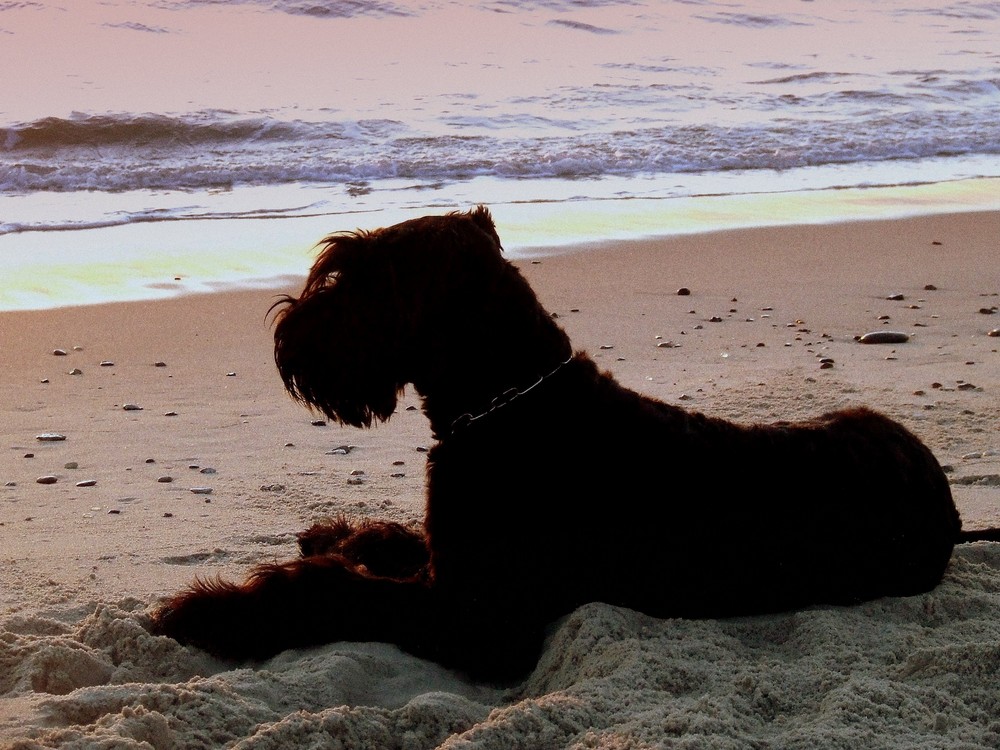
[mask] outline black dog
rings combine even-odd
[[[956,542],[964,538],[946,477],[931,452],[900,424],[864,408],[837,411],[806,422],[743,426],[683,410],[624,388],[572,345],[514,266],[505,260],[489,212],[481,207],[470,212],[417,219],[375,231],[328,237],[300,297],[283,300],[275,332],[275,362],[290,394],[335,420],[359,427],[389,419],[405,384],[414,384],[437,441],[429,456],[424,533],[385,523],[315,527],[301,537],[302,559],[258,568],[245,583],[202,582],[166,601],[153,617],[156,630],[230,658],[261,658],[283,649],[339,640],[381,640],[480,676],[509,678],[534,665],[546,625],[585,602],[601,601],[664,617],[711,617],[771,612],[815,604],[840,604],[926,592],[940,581]]]

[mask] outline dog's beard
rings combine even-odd
[[[288,299],[278,315],[275,331],[275,362],[287,390],[297,400],[320,411],[331,420],[357,427],[370,427],[374,422],[387,421],[394,411],[405,381],[399,377],[399,345],[391,336],[394,326],[388,321],[373,321],[374,308],[347,304],[341,289],[331,285],[298,299]]]

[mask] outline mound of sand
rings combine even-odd
[[[977,544],[958,549],[944,584],[925,596],[881,600],[851,608],[821,608],[773,616],[707,621],[661,620],[602,604],[584,606],[555,626],[537,668],[522,685],[507,689],[473,684],[452,673],[381,644],[339,644],[282,654],[263,664],[238,669],[145,631],[145,604],[136,600],[8,618],[0,629],[0,695],[19,706],[23,719],[5,732],[12,748],[353,748],[470,748],[493,749],[669,747],[702,748],[948,748],[1000,746],[1000,544]]]

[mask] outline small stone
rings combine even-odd
[[[167,366],[165,362],[161,361],[158,361],[154,363],[154,367],[165,367]]]
[[[656,344],[657,348],[675,348],[679,346],[672,341],[662,341]]]
[[[64,464],[64,468],[72,470],[73,469],[78,469],[79,467],[78,462],[74,461],[71,461]]]
[[[406,476],[405,473],[401,472],[397,472],[390,474],[390,477],[395,478],[403,478]]]
[[[363,476],[367,473],[363,470],[354,470],[351,472],[351,476]]]
[[[614,346],[609,344],[603,344],[605,345],[600,345],[599,349],[602,350],[610,350],[614,348]]]
[[[146,464],[150,464],[155,463],[155,459],[153,458],[149,458],[145,459],[145,461]]]
[[[937,287],[933,284],[926,284],[923,288],[924,290],[929,291],[933,291],[937,290]]]
[[[100,366],[103,367],[112,367],[114,366],[114,362],[109,360],[104,360],[100,362]]]
[[[173,417],[178,415],[179,414],[175,411],[169,411],[165,413],[164,412],[164,416],[169,417]]]
[[[405,461],[399,460],[397,460],[392,462],[393,467],[394,466],[400,466],[405,465]]]
[[[205,495],[213,493],[213,489],[208,487],[194,487],[189,490],[194,494],[200,494]]]
[[[296,445],[292,442],[286,442],[284,445],[284,447],[289,448],[289,447],[293,447]]]
[[[62,349],[56,349],[51,353],[55,356],[67,356],[67,354],[66,350]]]
[[[164,475],[157,478],[157,482],[162,483],[171,483],[175,480],[172,476]]]
[[[230,371],[231,372],[227,372],[227,377],[234,377],[236,376],[236,372]]]
[[[57,442],[66,440],[66,436],[59,433],[43,433],[36,436],[36,440],[43,442]]]
[[[679,296],[690,296],[691,292],[689,288],[685,287],[682,287],[677,290],[676,294]]]
[[[419,409],[415,406],[411,405],[409,406],[407,406],[405,410],[408,411],[416,411]]]
[[[208,475],[212,475],[217,473],[217,469],[210,467],[201,468],[199,473]]]
[[[834,366],[832,362],[822,362],[820,365],[820,369],[830,369]]]
[[[894,293],[887,296],[886,299],[890,301],[901,301],[905,299],[904,295],[901,293]]]
[[[24,458],[29,459],[33,459],[35,456],[35,454],[30,452],[24,454]]]
[[[172,518],[173,516],[174,515],[170,512],[165,512],[163,515],[164,518]]]
[[[37,478],[36,481],[37,483],[46,485],[51,484],[55,484],[58,480],[57,476],[51,475],[45,475]]]
[[[310,424],[313,426],[322,427],[326,426],[326,421],[321,419],[316,419],[318,420],[312,420]]]
[[[123,512],[119,509],[111,509],[107,511],[107,514],[112,515],[119,515]]]
[[[76,376],[84,374],[82,373],[84,372],[80,369],[78,368],[74,368],[68,372],[69,375]]]
[[[1000,328],[990,330],[987,334],[988,336],[993,337],[1000,337]]]
[[[334,448],[327,452],[327,455],[348,455],[352,450],[354,446],[346,445],[341,445]]]
[[[133,403],[125,403],[122,408],[126,411],[136,411],[143,410],[143,408],[137,404]]]
[[[96,485],[97,481],[93,479],[84,480],[80,481],[75,484],[76,487],[91,487]]]
[[[718,323],[718,322],[722,322],[722,318],[718,316],[714,316],[709,319],[709,322]]]
[[[414,449],[418,452],[422,453],[426,453],[430,450],[425,446],[418,446]]]
[[[974,384],[965,382],[967,383],[962,383],[957,386],[958,390],[962,391],[975,390],[978,388]]]
[[[51,381],[47,378],[42,378],[44,379],[40,380],[40,383],[45,384],[47,384]]]
[[[361,485],[364,483],[364,479],[361,477],[350,477],[347,481],[347,485]]]
[[[980,308],[979,313],[986,315],[991,315],[996,314],[997,308],[990,307],[992,308]]]
[[[285,489],[285,485],[276,483],[271,484],[265,484],[260,486],[260,491],[271,492],[283,492]]]
[[[6,487],[16,487],[17,483],[13,481],[8,481],[3,485]]]
[[[901,332],[884,330],[886,331],[877,331],[866,333],[858,338],[859,343],[865,344],[906,343],[909,339],[908,334]]]

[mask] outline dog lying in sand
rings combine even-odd
[[[834,412],[803,422],[743,426],[691,412],[624,388],[572,344],[503,252],[490,213],[481,207],[469,212],[420,218],[383,229],[328,236],[300,296],[281,302],[274,336],[277,368],[291,396],[341,423],[362,428],[391,417],[404,386],[413,384],[437,441],[428,458],[425,526],[421,533],[387,522],[321,524],[300,536],[301,558],[257,568],[245,582],[201,581],[165,601],[154,614],[154,630],[225,657],[257,660],[287,649],[341,640],[385,641],[481,678],[502,679],[524,674],[537,659],[547,625],[586,602],[600,601],[663,617],[720,617],[771,612],[820,604],[846,605],[884,596],[906,596],[928,591],[940,581],[956,542],[966,540],[943,470],[929,450],[903,426],[865,407]],[[596,510],[608,497],[615,499],[615,512]],[[591,457],[597,452],[610,472],[597,471]]]

